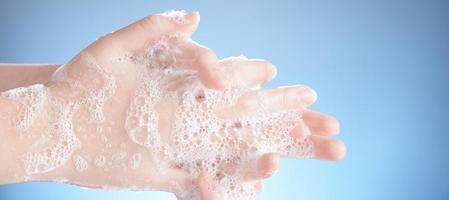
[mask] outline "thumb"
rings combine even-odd
[[[131,52],[137,52],[145,49],[148,44],[164,35],[176,33],[180,33],[189,36],[197,29],[200,20],[200,16],[198,12],[193,12],[187,13],[183,11],[170,11],[163,13],[150,15],[143,18],[117,31],[100,38],[97,42],[99,46],[108,45],[108,46],[112,45],[115,47],[119,47]]]
[[[215,182],[210,176],[207,172],[202,172],[198,177],[195,182],[199,190],[201,200],[220,200],[222,199],[220,195],[215,190]]]

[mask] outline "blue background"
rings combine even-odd
[[[347,142],[348,152],[346,160],[335,162],[285,159],[278,174],[266,181],[266,190],[256,199],[305,199],[310,200],[325,199],[364,200],[391,199],[449,199],[449,114],[449,1],[427,0],[338,0],[258,1],[149,1],[48,1],[0,0],[0,62],[27,63],[64,63],[98,37],[128,24],[148,14],[172,9],[199,10],[202,18],[199,29],[193,39],[213,49],[221,57],[244,54],[249,57],[264,58],[273,62],[279,68],[277,78],[265,87],[305,83],[318,90],[319,100],[312,108],[338,116],[342,125],[340,138]],[[161,192],[108,192],[52,183],[28,183],[0,186],[0,199],[175,199],[172,195]]]

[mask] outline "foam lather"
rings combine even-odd
[[[260,105],[256,105],[257,111],[249,116],[228,117],[220,116],[220,110],[224,110],[237,104],[238,98],[249,92],[256,92],[244,85],[223,91],[208,89],[202,85],[195,71],[189,70],[184,66],[176,66],[176,58],[182,53],[177,46],[172,46],[171,42],[174,36],[178,40],[183,40],[182,35],[175,34],[154,42],[144,55],[137,57],[122,58],[121,61],[130,62],[139,67],[140,72],[139,85],[132,99],[127,114],[125,126],[131,140],[159,154],[161,159],[167,161],[168,165],[190,173],[192,177],[196,177],[201,171],[206,171],[219,179],[218,190],[225,195],[225,199],[247,199],[255,195],[254,183],[245,181],[243,175],[248,166],[253,165],[258,156],[268,152],[279,152],[286,156],[302,157],[306,158],[312,156],[312,145],[306,138],[294,139],[288,133],[303,122],[298,110],[289,110],[273,113],[265,109],[262,94]],[[159,129],[161,115],[169,115],[174,117],[169,125],[170,129],[163,132]],[[187,199],[198,199],[198,194],[192,189],[176,196]]]
[[[257,159],[266,152],[278,152],[285,156],[308,158],[313,155],[313,145],[307,137],[294,138],[289,135],[293,128],[305,126],[298,109],[273,111],[266,107],[270,100],[258,90],[244,85],[235,86],[224,91],[212,90],[203,86],[193,66],[184,66],[185,62],[179,59],[186,53],[178,44],[197,44],[183,34],[169,34],[150,44],[143,54],[131,56],[125,53],[120,57],[111,59],[111,64],[130,65],[137,71],[137,83],[124,117],[124,129],[132,144],[143,147],[165,167],[180,170],[190,175],[193,179],[203,171],[208,172],[218,182],[216,190],[223,195],[223,199],[249,199],[255,196],[255,181],[248,180],[245,174],[256,169]],[[150,156],[136,152],[120,152],[111,158],[101,154],[87,155],[86,151],[81,155],[73,152],[83,147],[82,141],[90,141],[81,139],[75,132],[74,122],[77,112],[81,109],[86,110],[88,114],[86,124],[100,124],[106,119],[104,113],[105,103],[114,98],[118,85],[119,74],[115,74],[109,71],[107,66],[100,66],[95,58],[87,53],[82,53],[80,64],[87,68],[86,72],[95,74],[95,80],[80,80],[75,76],[69,76],[63,66],[52,78],[53,83],[63,85],[72,92],[68,94],[42,85],[37,85],[10,90],[2,95],[17,102],[20,109],[15,120],[18,132],[25,133],[33,127],[38,116],[44,115],[48,124],[43,130],[49,142],[41,148],[34,148],[23,157],[25,172],[29,175],[49,172],[58,168],[71,160],[78,173],[84,173],[92,168],[108,167],[113,164],[111,160],[123,160],[128,170],[135,170]],[[175,195],[181,199],[199,199],[197,188],[192,184]],[[178,23],[187,23],[182,12],[174,11],[163,15]],[[258,103],[249,105],[240,102],[241,97],[248,93],[259,95]],[[99,127],[92,134],[101,135],[103,142],[107,143],[107,130]],[[102,84],[89,84],[85,81],[97,81]],[[176,189],[163,188],[169,191],[180,191]],[[161,174],[167,169],[160,167]]]

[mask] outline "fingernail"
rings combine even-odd
[[[254,186],[256,191],[258,192],[262,192],[264,189],[264,185],[262,183],[258,183]]]
[[[200,13],[197,11],[193,11],[192,14],[196,15],[198,18],[199,20],[200,16]]]
[[[193,18],[196,20],[192,20],[189,22],[196,22],[196,23],[200,22],[200,15],[198,11],[194,11],[189,14],[193,15]]]
[[[317,93],[313,90],[310,88],[306,86],[304,86],[298,91],[298,95],[305,104],[309,105],[313,103],[317,100]]]
[[[276,153],[265,153],[259,161],[258,166],[258,170],[260,174],[263,178],[267,178],[273,176],[271,175],[275,174],[279,166],[280,160],[280,158],[278,154]]]
[[[267,68],[267,73],[269,76],[267,77],[267,81],[274,79],[274,78],[277,74],[277,70],[275,66],[276,65],[271,64],[273,63],[268,63]]]

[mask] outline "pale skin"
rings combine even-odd
[[[139,55],[146,45],[160,36],[174,31],[192,34],[198,25],[199,17],[197,13],[191,13],[186,16],[191,23],[185,24],[177,24],[158,15],[149,16],[122,29],[99,39],[83,51],[88,51],[102,66],[106,66],[120,82],[117,86],[117,93],[113,101],[107,101],[103,109],[106,116],[104,124],[114,124],[109,131],[114,133],[108,135],[108,141],[115,144],[125,143],[128,151],[135,152],[144,152],[144,149],[132,143],[127,136],[123,134],[123,116],[121,115],[129,103],[130,92],[136,83],[132,81],[133,66],[126,67],[126,72],[112,65],[104,58],[109,55],[118,47]],[[203,200],[221,199],[221,194],[214,191],[215,179],[206,173],[202,173],[196,178],[192,179],[185,174],[176,169],[170,169],[169,176],[160,177],[160,175],[151,172],[152,168],[159,164],[149,160],[142,160],[143,167],[132,172],[124,171],[118,167],[113,167],[108,171],[97,170],[91,167],[81,175],[74,168],[71,162],[55,170],[45,173],[28,176],[28,180],[47,181],[57,181],[62,179],[66,182],[89,187],[100,187],[104,185],[119,187],[136,186],[140,189],[155,188],[164,190],[169,180],[175,180],[181,184],[193,183],[197,185]],[[227,67],[227,62],[219,61],[213,52],[204,47],[190,44],[184,47],[190,52],[196,52],[191,55],[183,55],[187,57],[195,55],[196,59],[192,65],[199,75],[200,80],[206,87],[221,90],[225,89],[231,85],[234,80],[240,80],[239,84],[258,86],[274,78],[276,71],[273,65],[266,61],[260,60],[241,60],[235,65],[240,67]],[[2,139],[0,143],[2,149],[0,159],[0,183],[11,183],[24,181],[24,173],[21,158],[32,142],[32,138],[19,138],[12,124],[7,119],[12,118],[18,112],[16,103],[4,98],[0,98],[0,132]],[[339,132],[339,124],[336,118],[316,111],[306,110],[302,113],[304,121],[310,129],[314,149],[314,158],[324,160],[340,160],[345,156],[346,150],[343,142],[327,137],[335,135]],[[23,65],[1,64],[0,69],[0,91],[43,82],[53,93],[63,95],[71,91],[58,81],[51,81],[52,74],[60,65]],[[308,86],[296,86],[291,88],[269,89],[266,94],[283,100],[272,103],[273,109],[283,109],[297,105],[308,106],[316,101],[316,94]],[[280,161],[280,155],[275,152],[262,155],[257,162],[257,168],[246,171],[248,179],[260,181],[273,175],[279,167]],[[84,68],[77,57],[64,66],[68,75],[88,83],[89,75],[76,77],[77,74],[87,73],[87,69]],[[76,152],[82,154],[95,154],[98,150],[97,146],[99,138],[93,137],[88,139],[81,139],[84,147]],[[297,93],[301,94],[294,99],[286,99],[289,93]],[[296,137],[301,136],[301,132],[293,130],[291,136]],[[33,127],[33,134],[39,134],[40,126]],[[86,131],[93,128],[80,122],[78,125],[86,128]],[[262,191],[262,183],[258,182],[258,191]],[[116,151],[112,150],[105,154],[112,155]],[[130,180],[124,181],[119,177],[126,177]]]

